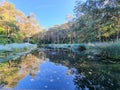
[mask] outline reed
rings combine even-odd
[[[101,55],[108,58],[116,59],[120,59],[120,42],[114,42],[116,43],[112,43],[108,45],[101,48]]]

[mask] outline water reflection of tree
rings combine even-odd
[[[76,90],[80,90],[80,87],[81,89],[84,89],[84,88],[89,88],[90,90],[117,90],[117,88],[119,88],[120,84],[119,80],[120,80],[119,73],[118,72],[120,71],[118,68],[114,68],[114,70],[108,69],[107,68],[113,68],[113,66],[110,66],[110,67],[109,66],[106,68],[105,66],[108,66],[103,64],[102,64],[99,62],[99,64],[97,62],[91,61],[87,59],[86,56],[81,57],[83,56],[77,55],[75,53],[69,52],[68,51],[60,51],[61,50],[57,51],[58,50],[46,51],[45,53],[46,53],[47,58],[49,58],[51,62],[51,61],[57,64],[62,64],[63,66],[67,66],[69,68],[70,71],[72,68],[76,68],[77,69],[77,72],[75,72],[76,74],[75,74],[75,79],[74,79],[74,82],[76,86]],[[114,70],[119,70],[119,71],[116,72],[114,73]],[[113,76],[116,75],[117,77]],[[117,72],[118,74],[116,75]]]
[[[100,66],[98,64],[98,66],[89,62],[85,62],[85,64],[81,64],[78,66],[76,66],[77,69],[79,73],[80,74],[75,76],[75,80],[74,81],[76,85],[78,90],[81,88],[82,88],[82,89],[86,87],[90,89],[91,90],[117,90],[117,89],[119,86],[118,80],[116,79],[119,79],[113,76],[115,75],[111,74],[107,74],[110,72],[106,72],[106,69],[104,69]],[[81,78],[81,75],[85,76]]]
[[[50,61],[54,62],[56,64],[62,64],[64,66],[68,66],[66,67],[72,68],[75,64],[76,60],[80,57],[77,57],[76,53],[71,52],[67,51],[59,50],[55,50],[49,51],[49,50],[44,53],[46,53],[46,57],[50,59]]]
[[[28,74],[29,74],[34,77],[37,73],[39,68],[40,64],[43,63],[44,60],[38,58],[32,54],[28,54],[28,55],[23,56],[20,58],[16,60],[12,60],[10,63],[6,62],[5,63],[0,65],[0,86],[4,86],[4,84],[6,88],[7,87],[12,88],[16,86],[19,80],[23,78]]]
[[[36,75],[37,72],[39,68],[39,59],[31,54],[27,54],[29,55],[24,56],[24,59],[22,59],[22,62],[20,66],[21,66],[20,73],[26,72],[30,74],[31,75]]]
[[[20,62],[20,58],[14,61],[11,61],[11,65],[10,66],[8,62],[7,62],[3,64],[1,64],[0,69],[1,74],[0,75],[0,85],[4,85],[2,86],[6,85],[8,87],[12,87],[16,86],[16,85],[18,81],[19,80],[26,75],[24,74],[26,73],[18,74]]]

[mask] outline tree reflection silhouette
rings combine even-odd
[[[63,64],[61,65],[65,66],[69,68],[69,71],[66,73],[72,74],[76,75],[75,76],[74,82],[76,86],[76,90],[78,90],[88,88],[91,90],[118,90],[116,89],[120,88],[120,83],[119,81],[120,79],[118,71],[119,71],[119,68],[113,67],[113,65],[109,65],[107,66],[109,67],[105,68],[106,65],[100,62],[95,62],[90,60],[85,56],[78,55],[75,53],[67,51],[60,51],[59,49],[59,53],[57,50],[54,50],[50,51],[46,51],[45,54],[46,52],[46,57],[50,59],[50,61],[54,62],[57,66],[57,64]],[[113,68],[113,70],[108,70],[108,68]],[[56,54],[52,54],[53,51]],[[118,72],[114,72],[115,69]],[[117,77],[113,76],[116,74]],[[77,70],[74,70],[75,69]]]
[[[45,50],[43,51],[37,51],[33,52],[30,54],[25,55],[20,58],[16,60],[11,60],[11,62],[10,63],[6,62],[0,65],[0,85],[3,86],[5,85],[5,87],[12,88],[16,86],[19,81],[27,75],[29,74],[32,78],[33,79],[35,78],[38,72],[39,70],[40,72],[40,66],[45,62],[48,60],[50,62],[54,63],[56,66],[61,65],[66,67],[69,69],[66,71],[66,75],[72,75],[74,76],[74,80],[73,80],[75,87],[76,85],[76,90],[78,90],[88,88],[91,90],[115,90],[120,89],[120,79],[119,75],[120,69],[117,64],[107,64],[107,65],[101,62],[96,62],[89,60],[86,56],[82,56],[72,52],[61,50]]]
[[[38,58],[32,54],[29,54],[25,55],[20,58],[16,60],[14,60],[8,61],[11,63],[6,62],[2,64],[1,63],[0,69],[0,73],[1,71],[0,76],[0,85],[4,85],[1,87],[5,87],[3,86],[10,88],[12,88],[16,86],[19,80],[23,78],[28,74],[29,74],[33,77],[35,76],[39,69],[40,64],[44,62],[43,60]]]

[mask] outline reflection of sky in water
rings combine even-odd
[[[40,65],[39,70],[36,76],[27,75],[26,77],[19,81],[16,87],[14,88],[17,89],[49,89],[49,90],[51,89],[54,90],[52,89],[57,90],[74,90],[75,86],[73,81],[74,77],[73,75],[67,75],[66,73],[68,69],[68,68],[63,66],[60,64],[56,66],[55,64],[47,60],[46,62]]]
[[[24,89],[31,90],[120,90],[119,88],[119,80],[120,82],[119,75],[119,68],[120,64],[113,64],[115,65],[108,64],[108,65],[98,62],[94,62],[90,60],[88,60],[84,57],[78,56],[76,54],[69,52],[59,52],[59,50],[56,54],[50,53],[53,51],[50,51],[46,52],[35,52],[31,54],[26,55],[21,58],[21,62],[17,62],[17,60],[13,61],[12,60],[10,66],[9,63],[8,62],[0,68],[0,70],[4,73],[0,73],[2,75],[1,78],[2,85],[4,86],[3,89],[10,88],[8,89],[15,87],[13,88],[19,90]],[[12,68],[7,67],[9,66]],[[5,83],[5,87],[4,85]]]

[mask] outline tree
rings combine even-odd
[[[10,3],[6,1],[4,1],[0,3],[0,27],[3,28],[4,28],[5,34],[4,34],[6,38],[7,36],[8,40],[8,41],[17,42],[22,41],[26,41],[24,40],[28,37],[31,37],[36,34],[40,32],[42,29],[42,28],[39,24],[37,20],[35,18],[34,14],[30,14],[29,16],[25,16],[24,13],[16,9],[13,4]],[[35,41],[31,39],[33,43]],[[3,34],[2,32],[0,35]]]
[[[120,21],[119,20],[120,15],[119,14],[120,7],[119,6],[119,1],[115,0],[88,0],[84,2],[78,1],[75,8],[76,18],[77,16],[76,21],[77,24],[76,29],[78,29],[80,31],[83,36],[84,37],[80,38],[86,41],[85,37],[89,41],[97,41],[95,40],[104,41],[114,39],[114,38],[110,36],[116,35],[118,39],[119,35],[119,25],[118,25]],[[117,36],[116,34],[117,32]]]

